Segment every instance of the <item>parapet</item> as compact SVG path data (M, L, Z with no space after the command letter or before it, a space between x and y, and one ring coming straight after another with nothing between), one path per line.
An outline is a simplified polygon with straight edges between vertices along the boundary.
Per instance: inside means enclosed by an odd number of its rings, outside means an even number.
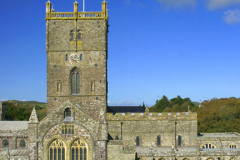
M147 112L143 113L107 113L107 120L110 121L125 121L148 120L197 120L197 113L187 112L168 112L170 113L164 112L160 113L156 112Z
M72 12L55 12L55 10L53 8L51 9L52 4L51 3L49 0L47 3L46 1L46 16L45 20L51 20L51 19L55 20L72 19L83 19L87 20L92 19L103 19L108 20L108 13L107 6L107 2L105 1L102 2L102 11L96 12L88 12L82 11L84 12L78 12L78 4L76 1L74 4L74 11Z

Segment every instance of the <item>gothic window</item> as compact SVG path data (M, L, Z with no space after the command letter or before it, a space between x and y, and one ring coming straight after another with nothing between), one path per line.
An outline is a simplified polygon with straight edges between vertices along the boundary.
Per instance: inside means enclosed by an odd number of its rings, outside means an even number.
M60 140L55 140L52 142L51 143L49 147L49 160L65 160L65 148L66 148L64 143Z
M81 36L81 31L79 30L78 29L77 36L78 41L81 41L82 35Z
M25 141L24 140L20 140L19 143L19 147L25 147Z
M9 145L8 141L6 140L4 140L3 143L3 147L8 147Z
M80 93L80 74L79 72L76 68L72 70L71 75L71 94L74 95L79 95Z
M94 91L95 89L95 84L93 80L91 83L91 91Z
M115 140L119 140L119 137L117 136L116 135Z
M161 159L157 159L160 160L166 160L163 158L159 158Z
M161 146L161 136L157 136L157 146Z
M230 160L236 160L236 158L232 157L231 156Z
M188 158L184 158L183 160L190 160Z
M71 112L70 108L66 108L64 112L64 118L67 117L71 117Z
M140 137L138 135L136 138L136 146L140 146Z
M71 146L71 155L72 159L70 160L87 160L88 149L87 144L83 141L79 139L75 141L74 141Z
M61 127L62 131L62 134L74 134L74 125L62 125Z
M74 41L74 31L72 29L70 32L70 41Z
M182 144L182 136L179 135L178 138L178 145L181 146Z
M61 90L61 81L59 79L57 82L57 92L60 92Z

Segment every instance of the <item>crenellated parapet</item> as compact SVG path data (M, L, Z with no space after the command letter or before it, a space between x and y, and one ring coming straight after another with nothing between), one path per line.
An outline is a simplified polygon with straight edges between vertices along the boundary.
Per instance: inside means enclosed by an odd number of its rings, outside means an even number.
M187 112L168 112L170 113L165 112L161 113L153 112L147 112L143 113L107 113L107 120L114 121L127 121L148 120L197 120L197 113Z
M46 1L46 16L45 20L49 20L53 19L53 20L74 19L80 19L84 20L95 19L108 19L108 13L107 6L107 2L105 1L102 2L102 11L96 12L78 12L78 4L76 1L74 4L74 11L72 12L55 12L55 10L53 8L51 9L52 4L51 3L49 0L47 3Z

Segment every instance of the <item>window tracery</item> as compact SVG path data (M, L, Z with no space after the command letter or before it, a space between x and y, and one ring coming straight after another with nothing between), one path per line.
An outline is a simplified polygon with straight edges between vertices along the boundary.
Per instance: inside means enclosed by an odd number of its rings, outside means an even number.
M65 160L65 148L66 148L64 143L60 140L57 139L52 142L51 143L49 146L49 159L52 160Z
M83 141L79 139L75 141L74 141L71 146L71 155L72 159L70 160L87 160L88 153L88 149L87 144Z

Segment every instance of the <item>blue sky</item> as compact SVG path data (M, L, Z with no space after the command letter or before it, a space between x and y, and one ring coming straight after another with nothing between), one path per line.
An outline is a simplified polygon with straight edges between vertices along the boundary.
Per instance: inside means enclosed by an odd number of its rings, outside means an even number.
M109 20L109 46L108 75L109 87L108 100L110 105L139 105L144 102L150 106L154 104L156 100L165 95L170 99L179 95L184 98L188 97L193 101L205 100L213 98L236 97L240 97L240 62L240 39L240 0L120 0L108 0ZM14 99L21 100L34 100L46 102L46 62L45 39L46 30L45 25L45 0L10 0L12 1L1 1L0 12L1 33L0 40L0 53L1 57L0 70L1 74L0 83L0 100ZM54 5L54 10L60 12L73 11L73 4L74 0L50 0ZM85 11L101 11L101 0L85 0ZM82 11L82 1L79 1L79 11Z

